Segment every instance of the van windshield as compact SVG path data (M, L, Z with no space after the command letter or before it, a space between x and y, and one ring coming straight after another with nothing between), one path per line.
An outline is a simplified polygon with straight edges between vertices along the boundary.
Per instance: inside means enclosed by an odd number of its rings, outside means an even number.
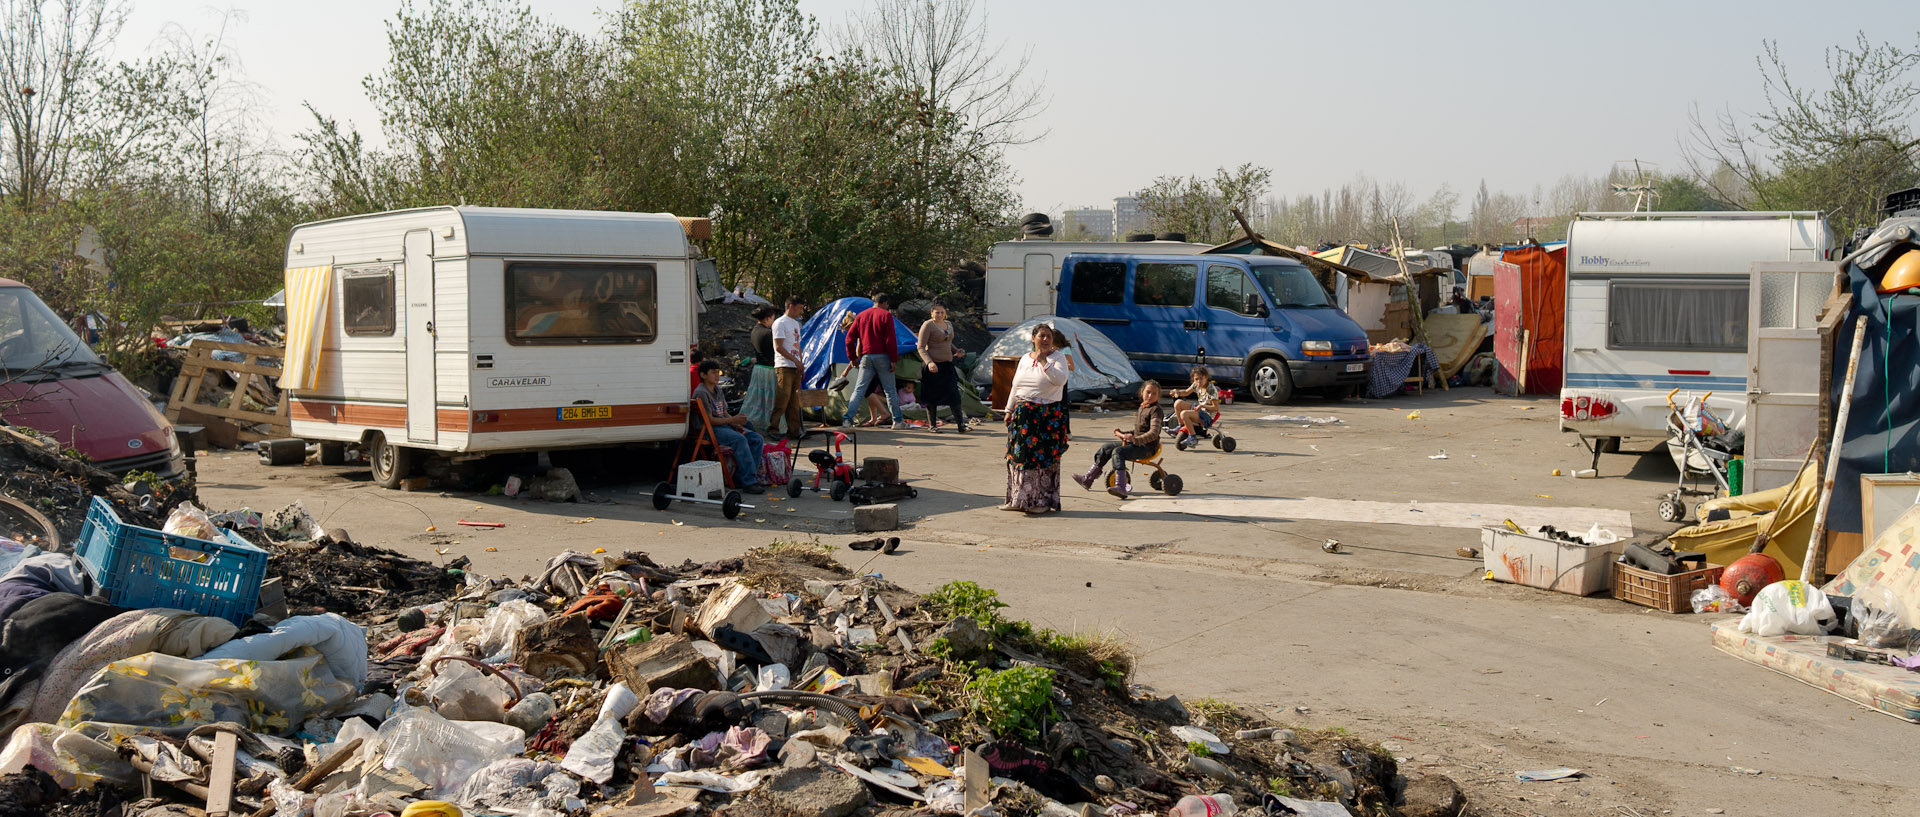
M8 379L29 373L59 369L101 365L97 356L28 288L17 286L0 287L0 375Z
M1277 308L1329 308L1333 306L1325 291L1307 268L1296 264L1251 264L1252 272Z

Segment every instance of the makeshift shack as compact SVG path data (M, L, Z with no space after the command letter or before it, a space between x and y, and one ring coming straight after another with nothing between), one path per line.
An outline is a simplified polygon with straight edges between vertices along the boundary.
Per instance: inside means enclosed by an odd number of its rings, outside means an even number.
M1566 242L1503 248L1500 261L1512 266L1495 265L1495 354L1498 365L1495 389L1512 394L1517 386L1525 394L1559 394L1564 377L1563 357L1566 292Z
M1833 336L1829 406L1839 406L1856 320L1864 315L1866 324L1838 468L1833 479L1834 493L1825 527L1831 531L1854 533L1862 532L1860 475L1920 471L1920 286L1887 293L1878 291L1896 263L1920 263L1920 210L1886 219L1861 246L1870 248L1846 265L1842 284L1852 303Z

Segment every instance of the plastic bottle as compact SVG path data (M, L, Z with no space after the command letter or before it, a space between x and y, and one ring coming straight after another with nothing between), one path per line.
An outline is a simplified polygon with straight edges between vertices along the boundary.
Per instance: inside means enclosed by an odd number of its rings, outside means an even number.
M1188 795L1179 800L1170 812L1170 817L1230 817L1237 813L1237 807L1231 795L1224 794L1202 796Z

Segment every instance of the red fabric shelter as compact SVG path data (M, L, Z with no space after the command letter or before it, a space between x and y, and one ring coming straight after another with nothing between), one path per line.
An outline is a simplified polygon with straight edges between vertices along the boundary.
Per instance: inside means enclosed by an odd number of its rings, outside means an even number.
M1566 290L1565 245L1549 250L1536 245L1503 250L1501 260L1519 267L1519 312L1516 329L1524 332L1527 340L1525 394L1559 394L1564 376L1564 337ZM1504 369L1517 370L1517 342L1512 346L1516 351L1515 360L1500 360ZM1496 303L1507 300L1496 295Z

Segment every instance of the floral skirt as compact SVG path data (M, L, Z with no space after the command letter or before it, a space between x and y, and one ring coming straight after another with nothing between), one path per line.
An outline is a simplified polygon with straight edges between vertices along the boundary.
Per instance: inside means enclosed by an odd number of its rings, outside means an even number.
M1060 510L1059 462L1067 447L1070 431L1065 403L1038 404L1024 401L1010 407L1007 450L1008 479L1005 503L1023 510Z
M777 382L774 368L770 366L761 366L756 364L753 368L748 387L744 395L740 414L750 419L756 429L766 429L770 427L770 418L777 394Z

